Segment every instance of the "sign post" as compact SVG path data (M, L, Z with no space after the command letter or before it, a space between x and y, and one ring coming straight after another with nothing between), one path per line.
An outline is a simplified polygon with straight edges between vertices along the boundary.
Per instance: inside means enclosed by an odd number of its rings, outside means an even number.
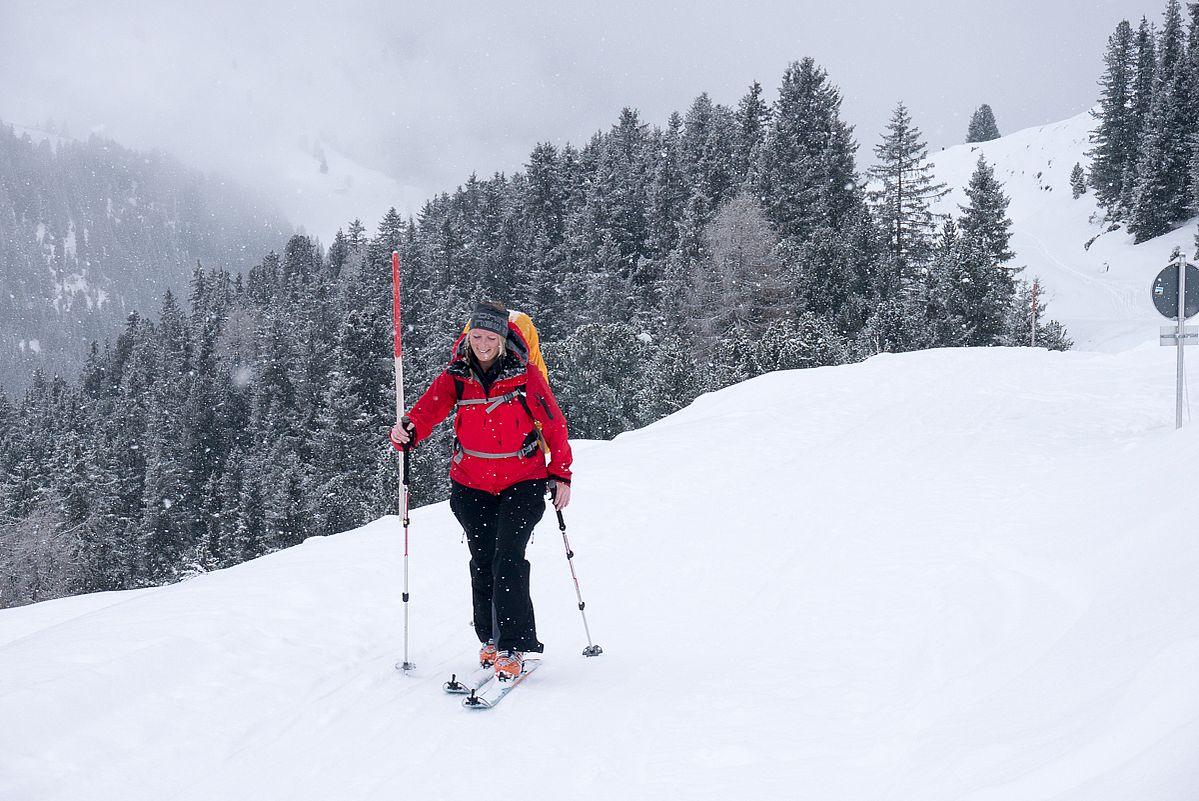
M1161 271L1152 285L1152 299L1157 310L1168 319L1176 320L1176 327L1162 327L1160 345L1174 345L1177 349L1176 401L1176 429L1183 426L1185 373L1184 368L1185 346L1199 343L1199 328L1184 325L1185 321L1199 312L1199 269L1179 258Z

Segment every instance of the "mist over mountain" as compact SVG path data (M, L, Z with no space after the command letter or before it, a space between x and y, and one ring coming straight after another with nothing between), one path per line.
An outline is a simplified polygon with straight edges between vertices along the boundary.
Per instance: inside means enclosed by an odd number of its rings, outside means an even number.
M0 125L0 384L13 393L25 388L37 367L48 373L76 374L92 342L115 338L130 311L159 308L165 290L184 291L196 263L240 272L260 260L265 252L282 247L290 228L269 198L214 174L200 173L159 152L139 152L95 135L82 142L50 132L28 131Z

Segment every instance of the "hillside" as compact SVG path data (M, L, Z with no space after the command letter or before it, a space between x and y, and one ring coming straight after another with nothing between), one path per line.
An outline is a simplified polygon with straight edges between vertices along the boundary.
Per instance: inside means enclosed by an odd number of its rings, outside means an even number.
M1069 177L1075 162L1088 167L1089 132L1096 124L1088 111L1059 123L1023 130L994 141L961 145L931 155L937 178L953 190L934 210L958 215L958 206L967 204L964 189L980 155L985 156L1012 201L1008 212L1013 224L1011 244L1026 281L1039 276L1049 293L1049 316L1064 322L1078 349L1113 352L1157 339L1158 326L1167 322L1151 307L1150 288L1155 275L1166 265L1175 246L1188 255L1194 254L1195 221L1189 222L1171 233L1137 246L1125 229L1107 232L1091 192L1073 200Z
M164 589L64 600L0 613L0 717L23 724L0 728L0 783L13 799L395 798L473 798L485 778L462 762L502 759L506 777L555 797L794 798L797 788L823 799L1184 799L1199 785L1199 691L1191 678L1199 667L1198 544L1190 532L1199 509L1180 455L1199 449L1198 429L1172 430L1170 353L1147 347L1118 355L1009 350L941 351L882 357L854 366L772 374L715 394L644 430L578 448L576 501L567 514L593 633L606 654L585 660L583 634L557 531L544 522L531 550L546 666L494 713L468 713L438 685L471 658L465 547L445 504L415 510L412 523L412 657L419 669L409 677L392 669L401 649L401 537L395 517Z

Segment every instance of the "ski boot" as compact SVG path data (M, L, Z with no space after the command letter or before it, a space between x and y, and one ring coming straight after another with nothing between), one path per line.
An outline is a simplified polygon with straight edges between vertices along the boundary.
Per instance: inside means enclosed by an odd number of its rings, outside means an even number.
M523 670L523 655L520 651L507 650L498 653L494 665L497 679L501 681L507 681L515 679L520 676Z

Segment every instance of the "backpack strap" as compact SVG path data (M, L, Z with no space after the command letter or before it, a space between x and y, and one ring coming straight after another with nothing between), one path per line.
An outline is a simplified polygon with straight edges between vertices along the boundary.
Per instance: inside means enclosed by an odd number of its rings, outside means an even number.
M497 408L504 403L514 398L519 397L527 412L529 411L527 403L524 399L523 389L517 389L500 396L491 397L479 399L471 399L465 400L461 399L462 388L458 388L456 391L458 395L456 406L460 409L467 406L478 405L487 405L486 413L490 414Z
M539 446L543 453L548 455L551 451L547 440L545 439L541 422L536 419L532 413L527 400L525 388L521 386L518 397L521 403L533 424ZM549 412L548 407L546 407L547 414ZM544 407L544 399L542 402ZM550 417L552 420L552 413Z

